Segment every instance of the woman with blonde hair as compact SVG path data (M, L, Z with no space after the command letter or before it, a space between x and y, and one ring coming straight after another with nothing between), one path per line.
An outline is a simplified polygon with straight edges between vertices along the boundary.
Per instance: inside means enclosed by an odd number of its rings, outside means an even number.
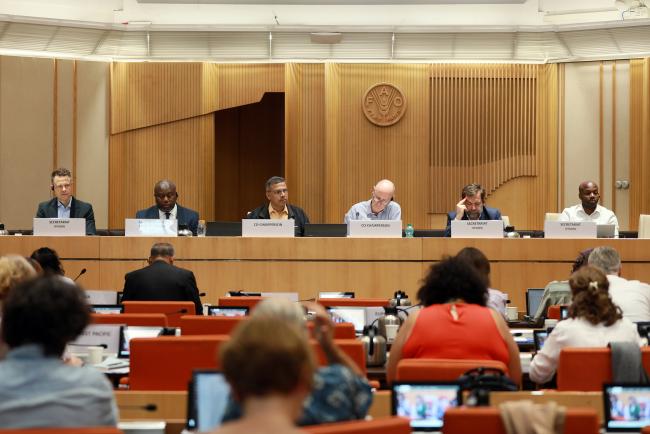
M34 269L24 257L17 255L8 255L0 257L0 302L6 297L7 293L11 288L25 280L36 277L36 272Z
M642 343L636 325L623 317L620 308L614 304L609 294L609 282L606 275L598 268L591 266L585 266L574 272L569 281L572 293L572 303L569 308L569 318L559 322L550 334L543 347L536 355L532 361L529 374L532 381L542 384L551 380L557 369L559 357L562 347L605 347L611 342L620 341Z

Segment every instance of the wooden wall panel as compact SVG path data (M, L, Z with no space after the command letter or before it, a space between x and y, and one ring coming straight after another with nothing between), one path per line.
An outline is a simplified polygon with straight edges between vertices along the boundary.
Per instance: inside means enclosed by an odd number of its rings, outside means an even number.
M650 205L647 200L650 194L650 175L647 169L650 165L650 58L643 59L631 59L630 64L630 122L629 126L630 132L629 138L630 144L630 230L637 230L639 214L650 214Z
M211 219L214 214L214 116L210 114L179 121L112 135L110 140L109 159L110 182L109 189L109 228L123 228L125 218L133 218L137 210L152 206L155 202L153 196L154 183L163 178L169 178L176 183L179 195L178 204L197 210L202 218Z

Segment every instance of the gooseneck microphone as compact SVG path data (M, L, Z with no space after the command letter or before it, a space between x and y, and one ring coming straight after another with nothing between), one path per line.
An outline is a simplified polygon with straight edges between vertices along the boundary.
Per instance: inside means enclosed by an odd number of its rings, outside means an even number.
M73 280L75 282L84 274L86 273L87 269L85 268L83 268L80 272Z

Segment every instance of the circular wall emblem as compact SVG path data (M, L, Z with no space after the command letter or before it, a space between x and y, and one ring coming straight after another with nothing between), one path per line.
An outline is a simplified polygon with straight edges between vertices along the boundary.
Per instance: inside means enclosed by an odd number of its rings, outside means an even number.
M374 124L380 126L389 126L398 122L406 111L406 99L402 92L394 85L387 83L379 83L369 88L364 95L362 104L364 113L368 120Z

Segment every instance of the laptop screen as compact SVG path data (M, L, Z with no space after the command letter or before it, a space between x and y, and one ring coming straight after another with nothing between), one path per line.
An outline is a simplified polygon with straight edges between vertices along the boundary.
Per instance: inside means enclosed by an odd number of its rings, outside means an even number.
M208 316L216 316L237 317L244 316L248 315L249 308L244 306L208 306Z
M412 430L425 431L438 431L442 429L444 414L447 408L460 406L462 400L460 384L455 383L393 383L392 388L392 414L403 417L409 418Z
M333 323L342 323L346 322L354 324L355 333L363 333L363 330L366 323L366 309L363 307L330 307L329 310Z
M227 407L228 400L230 393L230 388L223 374L220 372L212 370L202 370L200 371L194 371L190 386L188 390L188 404L187 421L186 426L188 430L199 432L209 432L218 427L221 423Z
M548 338L549 332L546 330L534 330L534 338L535 348L538 353L543 347L547 338Z
M650 424L650 385L627 385L605 384L604 389L603 397L605 417L605 430L609 432L640 432L642 428Z
M543 298L544 288L529 288L526 292L526 307L528 316L534 316L538 309L542 299Z
M118 357L123 358L128 358L130 354L129 345L130 340L134 338L151 338L159 336L164 328L160 327L130 326L128 327L125 326L121 328L120 339L120 345Z
M121 314L123 311L123 305L114 304L116 305L109 305L95 304L91 305L91 309L92 313L103 314Z

